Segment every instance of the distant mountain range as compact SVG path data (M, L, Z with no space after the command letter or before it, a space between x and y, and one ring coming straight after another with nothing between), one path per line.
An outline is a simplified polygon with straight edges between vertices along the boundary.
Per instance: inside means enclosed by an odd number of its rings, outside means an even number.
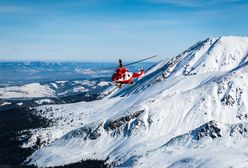
M101 78L108 78L110 79L113 72L115 68L118 64L118 60L113 60L113 63L90 63L82 62L43 62L39 61L33 62L0 62L0 87L12 86L28 84L32 83L49 82L57 81L62 80L79 80ZM145 68L149 67L152 63L145 62L134 65L128 67L132 71L139 70L137 69L143 67ZM124 63L126 58L123 58Z
M34 83L16 86L11 86L0 88L0 109L2 110L4 109L25 108L48 104L61 104L77 102L82 101L90 101L98 99L111 92L111 88L114 89L111 82L106 78L97 78L99 79L79 80L74 80L56 81L50 82Z

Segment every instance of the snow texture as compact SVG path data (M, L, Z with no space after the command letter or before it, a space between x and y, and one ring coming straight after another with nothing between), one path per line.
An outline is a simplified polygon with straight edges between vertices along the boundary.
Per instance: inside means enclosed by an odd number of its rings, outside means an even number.
M112 86L112 83L108 81L104 81L104 79L92 79L90 80L84 80L62 81L47 82L35 83L31 83L29 84L12 86L0 87L0 99L7 100L5 101L20 100L27 99L32 100L30 99L34 98L39 101L36 102L39 104L48 103L52 103L51 100L47 100L50 98L58 99L61 97L71 96L79 94L83 94L86 93L94 95L99 94L100 97L102 91L103 92L105 93L102 95L108 94L109 89L108 88Z
M104 99L91 102L84 102L62 105L47 105L36 108L37 114L54 121L53 125L47 128L32 130L33 134L25 147L34 145L38 136L42 141L42 146L26 160L30 163L42 167L62 165L77 162L81 160L92 159L106 160L109 165L113 167L168 167L172 168L185 167L247 167L248 143L248 37L229 37L211 38L199 42L182 53L168 61L161 61L150 69L143 78L136 81L134 85L126 86Z
M0 98L15 98L32 97L53 97L55 96L55 92L47 85L42 85L39 83L31 83L33 84L28 84L20 86L12 86L1 88L0 89Z

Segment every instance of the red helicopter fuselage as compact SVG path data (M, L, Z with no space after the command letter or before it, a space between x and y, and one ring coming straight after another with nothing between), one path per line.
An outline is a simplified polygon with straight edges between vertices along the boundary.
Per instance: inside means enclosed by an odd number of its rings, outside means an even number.
M128 69L127 69L122 66L117 68L116 67L115 72L112 77L112 82L116 84L131 84L133 81L133 79L141 76L144 74L144 70L141 70L141 71L137 73L133 72L129 72Z
M144 70L143 69L139 72L129 72L127 68L125 68L123 64L121 59L119 59L119 68L118 66L115 70L115 72L112 76L112 82L117 86L121 88L122 85L125 84L133 84L133 80L143 75L144 74ZM148 57L141 60L130 63L125 65L125 66L129 66L146 60L151 59L158 56L159 55L153 55L155 56Z

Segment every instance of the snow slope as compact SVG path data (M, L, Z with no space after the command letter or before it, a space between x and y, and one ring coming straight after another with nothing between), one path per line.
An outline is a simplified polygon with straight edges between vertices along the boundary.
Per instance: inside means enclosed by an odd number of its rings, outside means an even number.
M1 88L0 89L0 98L12 98L35 97L53 97L55 96L55 92L47 85L42 85L39 83L31 83L33 84L28 84L20 86L12 86Z
M202 167L244 167L248 165L247 157L248 153L248 111L247 107L248 93L248 37L229 37L211 38L199 42L182 53L168 61L162 61L150 69L147 74L134 85L122 88L109 98L91 102L81 102L72 104L39 106L36 114L51 119L55 122L51 127L33 130L33 135L23 147L33 146L39 138L44 145L27 159L28 164L35 164L42 167L62 165L79 161L83 159L97 159L104 160L113 167Z

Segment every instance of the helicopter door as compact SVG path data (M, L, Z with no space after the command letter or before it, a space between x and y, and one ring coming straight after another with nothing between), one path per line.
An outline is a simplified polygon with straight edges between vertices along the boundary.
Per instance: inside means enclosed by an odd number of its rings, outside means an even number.
M124 80L128 80L132 77L132 73L130 72L126 72L124 78Z

